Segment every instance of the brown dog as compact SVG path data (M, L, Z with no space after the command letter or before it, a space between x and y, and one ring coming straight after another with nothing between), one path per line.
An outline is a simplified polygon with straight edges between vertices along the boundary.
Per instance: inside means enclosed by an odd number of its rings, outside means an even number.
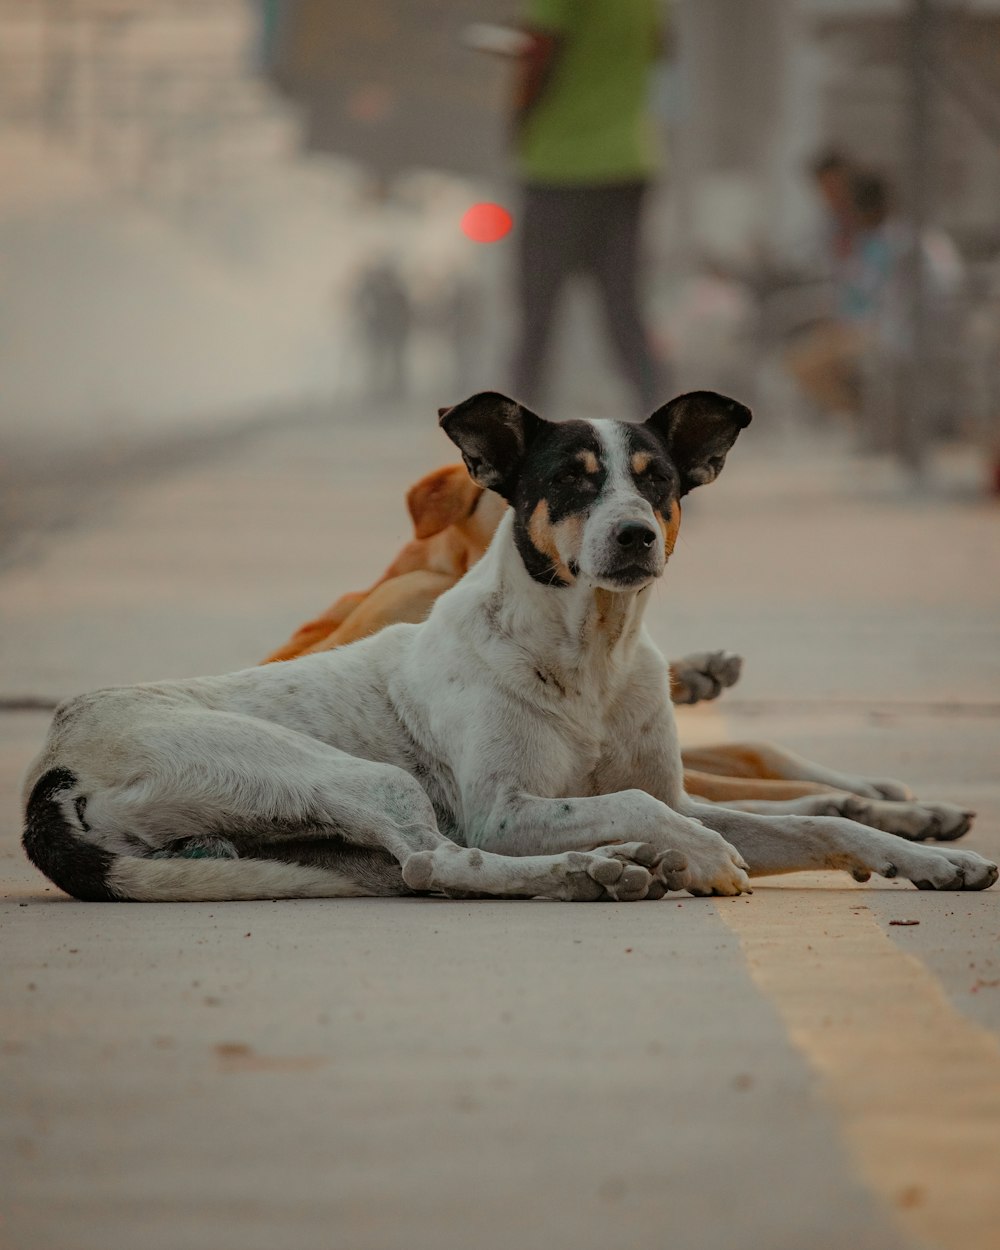
M426 475L409 490L406 501L416 534L368 591L346 593L319 616L303 624L284 645L268 656L263 663L292 659L350 643L396 623L423 621L437 597L456 584L484 553L507 506L503 499L473 482L463 464L449 464ZM897 783L844 775L814 764L782 748L767 744L734 743L684 749L685 787L690 794L713 801L790 800L810 795L853 793L875 798L904 799L910 793ZM714 696L736 676L720 677L707 664L705 672L696 674L705 681L705 693L692 693L691 680L680 665L671 667L671 691L676 704Z
M416 534L370 589L343 595L320 616L302 625L283 646L267 657L264 663L289 659L353 642L394 623L423 621L437 597L452 586L482 557L506 508L505 500L473 483L462 463L440 468L422 478L407 492L407 504Z

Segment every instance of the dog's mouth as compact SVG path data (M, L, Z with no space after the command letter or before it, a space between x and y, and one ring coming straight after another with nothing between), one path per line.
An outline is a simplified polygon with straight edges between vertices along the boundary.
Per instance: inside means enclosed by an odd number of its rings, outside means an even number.
M604 573L597 579L602 588L610 590L629 591L641 589L656 580L658 572L645 564L634 563L622 566Z
M632 564L616 571L612 579L629 588L650 582L655 579L655 574L647 565Z

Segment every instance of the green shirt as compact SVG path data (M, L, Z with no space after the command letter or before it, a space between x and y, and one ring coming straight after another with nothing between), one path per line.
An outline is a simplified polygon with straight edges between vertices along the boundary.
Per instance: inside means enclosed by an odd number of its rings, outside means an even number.
M518 142L518 168L526 181L553 184L610 184L648 178L657 166L655 136L647 105L650 69L657 53L659 28L657 0L526 0L524 21L531 28L561 36L561 47L544 93L528 115Z

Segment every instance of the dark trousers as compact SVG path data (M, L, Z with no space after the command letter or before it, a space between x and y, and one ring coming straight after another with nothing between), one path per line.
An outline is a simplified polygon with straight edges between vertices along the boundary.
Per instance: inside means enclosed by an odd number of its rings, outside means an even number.
M642 207L648 184L639 182L608 185L560 186L529 184L524 187L519 237L518 293L520 308L519 338L514 365L514 384L517 397L530 405L538 405L543 397L545 377L555 313L566 279L573 274L588 274L596 284L612 343L621 369L635 395L639 412L646 415L665 400L660 372L651 351L641 316L638 274Z

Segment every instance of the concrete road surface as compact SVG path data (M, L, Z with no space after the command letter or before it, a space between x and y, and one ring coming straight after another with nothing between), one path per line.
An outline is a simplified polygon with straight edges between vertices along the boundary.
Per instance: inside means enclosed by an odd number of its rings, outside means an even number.
M17 780L47 728L32 704L96 685L228 669L252 663L339 592L369 584L408 532L402 489L452 452L420 414L343 426L300 423L263 431L117 491L100 492L56 530L23 532L0 576L4 628L0 640L3 899L0 1039L3 1085L0 1245L9 1250L816 1250L993 1249L1000 1234L1000 893L931 895L883 880L860 886L835 873L764 882L751 898L713 901L674 895L656 905L357 900L208 905L103 906L70 902L31 869L18 851ZM846 459L833 444L782 449L759 424L740 442L720 482L690 499L680 545L650 613L667 652L724 645L748 656L744 682L719 704L682 713L688 741L770 736L834 764L905 778L922 794L978 808L971 848L1000 855L1000 513L960 492L901 494L884 470Z

